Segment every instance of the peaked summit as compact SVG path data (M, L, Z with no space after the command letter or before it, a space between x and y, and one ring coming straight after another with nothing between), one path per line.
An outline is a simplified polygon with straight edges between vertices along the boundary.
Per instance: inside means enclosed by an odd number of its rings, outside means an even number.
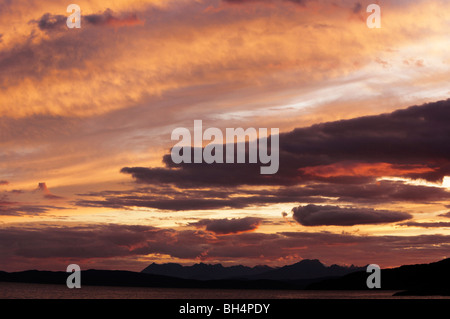
M258 279L281 280L313 279L315 278L341 276L356 271L364 270L365 268L352 266L348 267L336 265L326 266L316 259L305 259L297 263L278 268L274 268L267 266L261 266L249 267L241 265L231 266L227 267L220 264L207 264L201 263L190 266L184 266L174 263L159 264L153 263L144 269L143 273L176 277L186 279L208 280L229 279Z

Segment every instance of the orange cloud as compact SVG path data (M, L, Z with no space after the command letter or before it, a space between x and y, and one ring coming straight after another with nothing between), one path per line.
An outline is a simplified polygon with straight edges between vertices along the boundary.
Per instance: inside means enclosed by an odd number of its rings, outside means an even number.
M129 14L129 15L122 18L117 18L113 16L112 16L106 20L106 23L111 26L118 27L127 26L142 25L145 23L139 19L136 15L137 14Z
M434 170L424 165L395 165L388 163L363 163L341 162L329 165L324 165L301 168L298 170L307 175L325 178L343 176L377 177L386 176L401 176L409 174L418 174L422 173L433 172Z
M11 36L5 33L3 51L5 60L0 62L2 79L7 79L0 91L0 114L4 116L22 117L34 114L53 114L65 116L91 116L129 107L144 102L148 96L159 96L203 86L214 93L225 90L230 94L245 87L278 94L280 90L298 90L306 85L316 84L320 86L331 79L339 79L362 69L377 58L377 54L391 48L415 43L433 34L439 37L445 21L427 19L438 11L437 5L387 10L383 21L386 28L379 31L369 30L362 21L347 20L354 8L306 1L306 5L299 6L290 1L282 1L276 6L255 6L253 10L225 4L220 12L204 11L209 5L200 3L182 2L157 11L133 4L132 8L141 9L135 14L127 14L121 1L111 9L118 13L106 21L106 25L119 26L134 26L113 33L105 27L95 31L86 28L73 32L66 30L60 34L51 36L38 33L28 22L43 16L50 8L42 7L20 25L33 35L18 39L14 44L6 39ZM423 26L412 39L402 23L413 23ZM65 15L60 10L51 13ZM436 50L433 55L443 56ZM87 15L91 11L83 9Z

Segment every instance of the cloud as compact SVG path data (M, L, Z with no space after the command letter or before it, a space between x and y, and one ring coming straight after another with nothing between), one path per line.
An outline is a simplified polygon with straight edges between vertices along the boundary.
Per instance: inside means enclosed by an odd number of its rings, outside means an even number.
M322 226L326 225L351 226L365 224L381 224L397 222L412 218L410 214L402 212L398 212L382 210L377 210L365 208L344 208L337 206L318 206L309 204L311 205L295 207L292 210L294 219L303 226Z
M445 213L441 214L438 216L446 217L450 218L450 212Z
M353 13L357 14L361 12L362 8L362 4L360 2L356 2L353 8Z
M8 181L4 180L0 180L0 185L7 185L10 183Z
M36 191L39 191L45 198L50 199L62 199L63 197L52 194L48 188L45 182L40 182L37 187Z
M276 4L282 2L288 2L303 6L308 0L222 0L223 2L231 4L239 4L260 3L274 3Z
M448 117L434 105L419 109L422 115L410 110L379 116L340 121L334 120L398 108L412 99L420 101L437 99L448 78L448 62L443 50L427 51L429 38L445 48L447 19L430 19L446 7L429 1L422 6L396 1L399 10L385 10L380 37L373 38L363 22L349 16L355 1L296 1L307 5L298 6L288 1L255 2L252 6L226 4L222 1L163 1L168 6L157 10L148 2L119 0L110 5L113 11L103 11L104 2L92 1L83 15L82 29L66 31L64 12L58 3L18 0L1 3L0 106L1 164L19 186L43 171L53 172L47 181L72 190L76 185L85 190L99 189L98 183L113 188L111 180L134 177L138 188L115 193L101 192L86 195L76 203L82 206L131 209L142 207L173 211L200 209L242 208L280 203L307 203L339 205L349 203L368 207L401 202L425 204L448 200L449 192L439 188L376 180L383 175L439 180L448 170ZM155 168L156 160L148 161L149 154L160 154L159 146L168 149L171 126L190 124L193 118L209 118L221 125L280 125L283 140L281 146L282 170L275 176L263 178L259 173L259 165L203 166L173 166L165 156L164 168ZM282 235L271 237L250 232L235 238L237 243L251 243L236 252L231 245L215 246L199 236L214 236L201 228L194 234L166 230L152 246L157 253L175 256L222 256L228 258L248 252L251 258L265 253L256 240L269 242L283 239L301 255L308 239L305 234L296 246ZM2 214L41 214L51 207L4 199ZM397 48L401 69L384 70L372 60L378 57L395 69L393 58L379 51L393 52ZM178 248L170 243L191 239L191 246ZM288 116L277 108L296 102ZM290 255L287 249L278 255L273 251L269 257L281 258ZM406 59L412 65L424 65L420 72L402 63ZM439 61L439 73L429 66L434 60ZM403 96L401 105L394 104L395 96ZM135 25L145 21L142 26L118 28L113 26ZM334 122L305 127L329 119ZM426 49L418 53L410 44ZM127 165L123 177L117 171ZM47 199L57 196L46 190ZM238 117L244 109L250 116ZM266 106L274 110L267 115ZM405 68L417 73L404 73Z
M391 113L318 124L305 128L299 128L287 133L280 133L280 168L277 174L267 176L259 174L259 164L192 164L188 163L174 164L169 153L162 158L166 168L125 167L121 169L121 173L130 174L138 183L157 184L171 184L181 187L204 186L273 185L293 185L315 180L340 183L366 183L373 180L377 177L388 176L402 177L432 181L442 181L444 176L450 175L450 150L447 146L447 138L450 134L450 128L447 124L450 119L450 99L396 111Z
M0 216L35 216L44 214L51 211L68 209L65 207L50 205L45 203L47 199L62 199L62 197L52 194L48 189L45 183L39 183L37 188L32 191L27 191L15 189L6 191L6 190L0 193ZM38 194L37 196L33 194ZM42 199L43 196L44 202Z
M221 219L203 219L193 223L189 223L190 226L201 227L206 227L206 230L213 232L220 235L252 231L258 228L262 220L260 218L248 217L243 218L237 218L227 219L229 218Z
M239 209L254 206L262 206L272 204L301 202L310 203L327 203L331 197L340 202L357 204L372 205L388 204L398 202L431 203L450 200L450 193L444 189L439 187L416 185L410 185L397 181L375 181L371 183L362 184L308 183L301 186L280 187L276 189L237 189L233 187L223 187L212 189L184 188L180 190L174 187L168 186L151 185L123 191L104 191L79 194L82 198L74 202L75 205L85 207L102 207L128 209L135 207L143 207L171 211L202 210L229 208Z
M101 14L95 14L87 15L83 18L90 24L95 25L105 25L117 27L125 26L142 25L143 21L138 18L136 13L127 13L115 14L111 9L107 9Z
M16 15L3 15L0 24L11 19L16 23L4 37L8 38L7 46L1 48L0 75L6 89L0 93L0 114L16 117L40 114L85 116L104 113L114 109L125 109L140 103L147 98L199 89L213 96L235 95L236 89L249 88L274 97L289 92L293 96L306 88L321 88L332 79L343 79L350 74L371 64L371 57L382 48L398 47L429 38L431 33L439 37L446 19L427 19L435 13L432 6L424 6L424 10L409 10L411 6L403 4L403 9L391 12L395 19L385 16L383 21L393 21L391 25L376 42L364 33L365 23L348 21L348 12L353 9L354 2L342 1L314 1L314 6L288 5L254 6L256 10L247 10L246 6L225 4L219 0L203 2L195 1L156 1L165 4L163 8L154 5L155 1L137 4L137 0L131 6L120 0L110 4L111 10L99 11L105 4L98 3L89 5L90 13L82 15L84 28L67 32L49 32L65 28L63 18L65 14L57 4L46 5L35 3L32 7L21 1L13 5ZM411 33L404 30L405 20L411 18L420 27L412 40ZM139 19L146 23L140 28L123 28L93 27L137 24ZM232 108L240 110L248 107L250 103L243 104L242 94ZM277 1L276 4L302 4L306 1ZM66 99L67 94L73 94L73 88L78 88L75 99ZM297 39L312 39L313 46L306 45ZM317 21L321 21L327 28L317 28ZM191 99L204 102L203 98L196 96ZM28 91L26 98L19 94ZM38 32L40 25L46 32ZM12 103L21 108L11 108ZM131 48L133 58L129 59ZM206 10L213 7L219 10Z
M115 13L110 9L106 9L103 13L97 14L82 15L81 18L82 24L84 27L84 24L95 26L115 26L113 27L131 26L139 24L143 24L143 21L139 20L136 13ZM55 15L48 13L46 13L37 20L31 20L30 23L34 23L43 31L63 30L68 27L66 26L67 16L61 15Z
M86 224L77 226L69 225L44 225L37 227L28 226L0 227L0 269L7 270L28 269L31 262L37 270L43 265L49 265L53 269L64 269L69 262L96 268L101 265L111 269L116 265L107 262L121 260L120 265L132 264L136 267L135 260L138 256L142 261L138 269L145 267L153 259L144 259L149 254L156 256L167 255L187 262L198 261L229 261L234 263L238 260L245 264L273 263L288 260L292 263L303 258L315 259L319 257L322 262L329 264L335 263L363 265L375 262L383 266L397 266L404 263L439 260L448 254L450 243L450 236L442 235L396 236L387 236L336 234L325 232L299 232L267 233L248 232L231 234L224 236L211 236L209 232L164 228L140 225L102 224L98 225Z
M49 13L45 13L39 20L33 20L29 22L32 23L36 23L39 28L40 29L45 31L50 30L61 28L66 25L67 17L63 15L53 15Z
M411 174L418 173L416 174L433 172L432 168L421 165L395 165L387 163L369 163L347 162L339 162L339 163L328 165L321 165L303 168L299 170L306 175L313 176L317 178L329 178L346 176L351 177L368 177L391 176Z
M450 222L414 222L410 221L412 222L407 222L399 224L399 225L404 226L412 227L429 228L433 228L450 227Z
M84 258L121 256L133 254L133 250L137 249L134 245L138 245L146 240L151 240L159 231L153 227L147 226L103 225L97 226L63 227L55 227L51 226L39 228L28 227L18 228L13 227L5 229L1 229L0 233L2 253L4 252L10 244L15 242L18 244L8 252L8 253L29 258L48 258L65 257Z
M424 67L424 60L422 59L415 59L411 58L409 59L405 59L403 62L404 64L409 66L410 65L418 67Z
M0 200L0 216L31 216L40 215L48 212L52 210L61 210L66 208L57 206L47 205L30 204L5 201Z

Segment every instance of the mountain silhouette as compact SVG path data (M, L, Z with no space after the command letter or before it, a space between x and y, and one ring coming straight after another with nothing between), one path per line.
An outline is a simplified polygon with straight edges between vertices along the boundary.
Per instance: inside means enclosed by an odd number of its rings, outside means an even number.
M428 264L407 265L394 268L381 270L381 289L388 290L403 290L395 295L450 295L450 258L439 261ZM366 283L367 278L370 274L365 271L359 271L337 278L331 278L308 285L307 289L326 290L364 290L368 289Z
M365 268L352 266L348 267L336 265L326 266L316 259L312 260L306 259L292 265L288 265L277 269L271 270L256 276L251 277L251 279L260 279L283 280L315 279L317 278L341 276L357 271L365 270Z
M208 280L231 279L244 279L253 280L262 279L287 281L319 278L341 276L357 271L365 270L365 267L358 267L352 266L348 267L335 265L326 266L316 259L305 259L297 263L278 268L274 268L267 266L263 266L249 267L240 265L236 266L226 267L220 264L213 264L215 265L201 263L190 266L183 266L175 263L159 264L153 263L141 271L146 274L161 275L186 279Z
M89 270L81 271L81 285L148 287L185 288L234 289L304 289L327 290L368 290L366 280L370 274L365 271L365 267L346 267L335 265L327 267L317 260L303 260L295 264L274 269L266 266L249 267L243 266L225 267L219 264L215 265L199 264L191 266L183 266L176 264L151 265L144 270L157 270L168 273L178 271L178 275L198 276L203 269L207 271L209 278L217 278L225 276L233 276L228 278L216 279L206 279L206 275L199 279L189 279L172 276L139 272L112 270ZM396 295L450 295L450 258L428 264L408 265L390 269L381 269L381 289L402 291ZM53 284L65 284L69 273L60 271L60 272L30 270L18 272L8 272L0 271L0 282L15 282Z
M317 259L312 260L306 259L297 263L279 268L272 268L268 266L257 266L252 268L240 265L236 266L226 267L220 264L213 264L215 265L201 263L190 266L183 266L175 263L159 264L153 263L141 271L144 273L158 275L163 275L186 279L208 280L229 279L238 279L259 280L257 279L288 281L297 280L306 280L327 277L341 276L356 271L364 270L366 268L351 266L349 267L334 265L328 267L324 265Z
M138 287L178 288L198 288L221 289L297 289L302 288L306 285L300 286L296 283L292 283L279 281L265 280L202 280L184 279L166 276L147 274L141 272L137 272L113 270L86 270L81 272L81 285L94 286L115 286ZM29 270L30 271L14 272L10 273L6 272L0 272L0 282L13 282L28 283L51 284L61 284L66 285L66 281L70 273L64 272Z
M168 276L186 279L207 280L215 280L235 278L247 278L256 275L261 274L274 269L268 266L261 266L249 267L241 265L226 267L220 264L207 264L201 263L190 266L183 266L179 264L173 263L159 264L153 263L141 271L143 273Z
M220 264L211 265L202 263L189 266L184 266L173 263L159 265L154 263L150 265L140 272L113 270L87 270L81 271L81 277L82 285L153 287L182 288L246 289L303 289L310 284L330 277L357 270L355 267L343 267L335 265L327 267L317 260L303 260L299 263L279 268L274 268L267 266L261 266L249 267L241 265L226 267ZM65 284L69 273L61 271L57 272L47 271L30 270L18 272L6 272L0 271L0 281L9 282L39 283L48 284Z

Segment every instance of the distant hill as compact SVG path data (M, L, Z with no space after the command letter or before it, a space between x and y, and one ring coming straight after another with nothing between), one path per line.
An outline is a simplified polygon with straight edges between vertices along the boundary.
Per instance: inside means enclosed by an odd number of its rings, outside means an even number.
M450 258L441 261L425 264L408 265L390 269L381 269L381 289L388 290L404 290L396 295L450 295ZM366 281L369 274L364 271L360 271L349 274L342 277L328 279L308 285L307 289L328 290L367 290Z
M244 279L255 280L260 279L285 281L302 280L306 280L327 277L341 276L352 272L364 270L366 268L352 266L348 267L333 265L328 267L324 265L318 260L310 260L306 259L297 263L279 268L272 268L268 266L257 266L252 268L240 265L236 266L226 267L220 264L213 264L215 265L201 263L190 266L183 266L175 263L159 264L153 263L141 271L144 273L159 275L163 275L186 279L208 280L217 279Z
M116 286L139 287L179 288L198 288L221 289L297 289L305 287L307 283L295 283L267 280L207 280L203 281L199 280L186 279L128 271L110 270L87 270L81 272L81 285L94 286ZM0 272L0 282L12 282L66 285L67 278L70 274L66 272L56 272L48 271L28 270L30 271L14 272L10 273L4 272Z
M154 263L150 265L141 272L137 272L114 270L86 270L81 272L81 285L152 287L183 288L205 288L228 289L303 289L312 283L331 277L360 269L355 267L343 267L335 265L327 267L317 260L303 260L299 263L279 268L273 268L266 266L249 267L241 265L226 267L220 264L211 265L202 263L189 266L184 266L173 263L159 265ZM59 272L31 270L11 273L0 271L0 281L7 282L18 282L52 284L65 284L69 273L65 272Z
M317 260L304 260L295 264L275 269L268 267L255 267L251 268L243 266L224 267L220 265L210 265L202 264L186 267L174 264L167 267L155 267L153 263L149 269L167 269L184 271L185 276L191 270L197 270L206 269L211 277L229 275L240 275L233 278L210 280L187 279L178 277L127 271L111 270L86 270L81 272L81 285L148 287L185 288L240 289L304 289L327 290L367 290L366 281L369 275L365 270L358 271L362 267L345 267L334 265L327 267ZM450 258L444 260L428 264L410 265L381 270L381 289L402 291L397 295L443 295L450 296ZM69 273L46 271L30 270L11 273L0 271L0 282L21 282L28 283L61 284L65 285ZM354 272L338 277L342 272ZM253 274L268 268L271 269L258 274ZM249 276L244 278L243 273Z
M170 287L189 285L189 281L186 281L171 277L163 276L148 275L130 271L110 270L86 270L81 272L81 279L82 285L122 286L158 286L160 285ZM0 273L0 281L9 282L41 283L46 284L66 284L67 277L71 274L60 271L59 272L47 271L30 270L26 271L8 273L4 272Z
M258 275L274 269L268 266L261 266L249 267L240 265L225 267L220 264L207 264L201 263L190 266L183 266L179 264L173 263L159 264L153 263L141 271L143 273L168 276L186 279L207 280L215 280L235 278L247 278L251 276Z
M310 279L329 277L338 277L357 271L361 271L366 269L366 267L360 267L352 266L348 267L336 265L326 266L316 259L312 260L306 259L292 265L288 265L277 269L271 270L256 276L252 276L251 279L262 279L281 280L285 281L287 280Z

